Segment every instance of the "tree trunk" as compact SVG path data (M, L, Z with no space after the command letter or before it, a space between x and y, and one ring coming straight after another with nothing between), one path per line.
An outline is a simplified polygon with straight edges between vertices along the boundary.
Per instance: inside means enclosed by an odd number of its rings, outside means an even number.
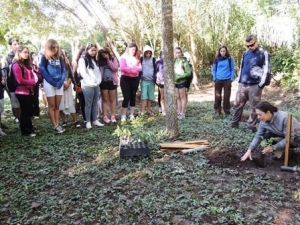
M169 138L175 138L179 136L179 132L177 114L177 105L175 93L174 67L174 60L173 37L173 9L172 0L162 0L161 4L162 10L162 36L163 44L164 66L164 74L165 84L164 82L165 88L164 87L165 94L166 116L166 131Z

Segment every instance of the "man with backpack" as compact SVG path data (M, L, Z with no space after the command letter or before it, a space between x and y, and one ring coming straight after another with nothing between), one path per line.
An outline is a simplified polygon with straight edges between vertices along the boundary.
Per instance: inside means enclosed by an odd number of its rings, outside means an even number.
M19 41L17 38L13 37L9 39L8 44L10 45L11 51L6 57L4 61L4 65L3 65L6 69L6 76L9 76L11 74L10 72L12 63L15 56L15 54L19 46ZM15 122L17 123L19 122L19 118L21 113L20 106L19 102L15 95L15 93L9 90L6 85L5 91L6 90L8 95L10 98L11 105L13 114L15 118ZM7 80L8 77L6 77Z
M239 83L233 108L233 115L231 123L231 127L238 128L239 123L242 117L243 109L247 101L249 101L251 110L247 125L250 130L256 131L256 124L258 123L258 119L255 110L256 105L260 102L262 93L264 86L269 85L271 76L270 69L270 56L268 52L261 47L260 47L256 35L249 35L246 39L246 46L248 49L243 55L241 62L241 66L239 75L238 80Z

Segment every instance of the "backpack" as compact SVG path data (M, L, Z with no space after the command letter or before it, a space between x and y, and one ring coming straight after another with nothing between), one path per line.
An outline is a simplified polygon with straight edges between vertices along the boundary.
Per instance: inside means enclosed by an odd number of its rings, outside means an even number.
M265 63L265 57L264 53L266 52L263 48L259 48L259 53L260 51L259 57L259 61L258 66L263 67L263 66ZM266 78L264 85L265 86L271 85L270 84L272 79L272 75L270 70L268 70ZM245 51L242 57L242 61L241 68L243 67L244 59L244 57L246 53Z
M23 65L22 67L19 63L15 62L9 65L9 70L6 81L8 90L11 92L15 92L17 88L19 85L19 84L15 78L15 76L13 72L12 68L14 64L18 64L20 66L22 73L22 77L24 77L24 70Z
M188 92L193 79L193 71L192 64L188 62L188 63L191 68L191 72L190 76L188 76L186 80L186 84L185 86L187 89ZM182 60L182 68L185 73L185 70L184 63L188 61L186 60Z

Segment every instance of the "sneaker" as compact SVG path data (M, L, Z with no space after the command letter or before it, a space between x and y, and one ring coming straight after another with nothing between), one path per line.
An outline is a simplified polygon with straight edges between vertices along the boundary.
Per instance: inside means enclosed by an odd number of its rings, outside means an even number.
M78 121L74 123L74 125L76 128L80 128L81 126L79 121Z
M110 123L112 121L106 116L105 117L104 115L103 120L105 123Z
M58 126L55 128L53 129L57 132L56 133L60 134L58 133L62 133L66 130L64 129L60 126Z
M115 116L111 116L111 122L116 123L116 117Z
M133 121L135 117L133 116L135 115L130 115L129 117L130 121Z
M6 124L1 123L1 128L4 129L8 129L8 126L4 125Z
M0 128L0 136L5 136L6 135Z
M183 114L180 114L176 117L179 119L184 119L185 118L185 114L181 113Z
M29 136L31 137L35 137L37 135L35 133L31 133Z
M163 108L159 107L159 113L162 113L162 109Z
M86 127L87 129L91 129L92 128L91 123L92 122L86 122Z
M67 125L67 123L65 122L63 122L62 127L66 127Z
M121 118L121 122L125 122L126 120L126 115L122 115Z
M37 116L33 116L33 119L39 119L41 117Z
M93 122L94 127L95 126L99 126L100 127L105 125L101 123L97 120L96 120L94 121Z
M19 123L19 119L17 118L15 118L14 121L15 123Z

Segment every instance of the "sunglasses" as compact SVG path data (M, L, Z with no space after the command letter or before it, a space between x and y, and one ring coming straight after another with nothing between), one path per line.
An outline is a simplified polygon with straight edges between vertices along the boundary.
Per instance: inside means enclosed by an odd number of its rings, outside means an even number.
M256 43L256 40L254 43L250 45L246 45L247 48L253 47Z

